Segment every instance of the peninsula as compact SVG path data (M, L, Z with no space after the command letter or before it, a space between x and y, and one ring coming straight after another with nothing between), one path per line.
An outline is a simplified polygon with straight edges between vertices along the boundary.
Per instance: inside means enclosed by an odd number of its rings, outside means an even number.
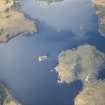
M25 17L24 13L21 12L19 8L20 8L20 6L21 0L0 0L0 42L8 42L11 38L15 37L24 33L32 33L37 32L37 30L35 22L31 20L26 17Z
M99 50L94 46L86 44L87 45L82 45L72 49L64 51L61 52L58 57L58 64L55 68L56 71L58 75L58 82L61 83L65 83L69 84L77 80L81 80L85 86L86 85L87 85L92 83L97 80L98 73L102 70L105 69L105 53L104 53Z

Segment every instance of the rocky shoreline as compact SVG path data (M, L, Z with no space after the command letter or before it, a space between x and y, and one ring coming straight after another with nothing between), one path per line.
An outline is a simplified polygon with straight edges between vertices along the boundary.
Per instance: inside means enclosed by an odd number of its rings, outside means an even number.
M101 34L101 35L105 37L105 0L92 0L92 3L96 11L96 15L98 16L98 25L99 29L98 29Z
M0 83L0 105L21 105L11 94L4 84L1 82Z

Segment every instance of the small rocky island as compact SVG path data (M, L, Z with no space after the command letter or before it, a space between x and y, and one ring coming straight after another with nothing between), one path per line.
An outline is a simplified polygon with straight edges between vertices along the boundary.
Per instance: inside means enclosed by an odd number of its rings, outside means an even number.
M96 14L98 17L99 31L104 37L105 35L105 0L92 0L94 6L96 11Z
M16 35L20 35L24 33L32 33L37 32L37 29L34 21L31 20L26 17L25 16L22 12L21 13L20 6L21 0L0 0L0 42L7 42L12 38L18 36Z
M48 5L54 3L55 2L59 2L64 0L33 0L36 2L46 2Z
M48 59L48 56L46 55L41 55L43 56L39 56L38 59L39 62L42 62Z

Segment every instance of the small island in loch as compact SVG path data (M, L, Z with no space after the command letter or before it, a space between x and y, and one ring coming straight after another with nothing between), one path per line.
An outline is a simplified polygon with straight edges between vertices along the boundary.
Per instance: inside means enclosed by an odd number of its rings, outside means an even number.
M33 0L36 2L44 2L48 4L48 5L54 3L55 2L59 2L64 0Z

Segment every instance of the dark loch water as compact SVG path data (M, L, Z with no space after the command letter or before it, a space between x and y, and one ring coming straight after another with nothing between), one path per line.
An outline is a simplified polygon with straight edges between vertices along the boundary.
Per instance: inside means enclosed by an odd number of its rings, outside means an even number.
M105 38L101 36L98 32L97 19L95 12L92 6L91 5L91 1L89 0L65 0L64 2L60 2L56 4L53 4L49 6L40 4L36 4L31 1L33 0L24 0L22 3L22 8L23 12L32 18L36 20L38 31L39 32L33 35L23 36L21 36L17 37L4 44L0 44L0 78L7 86L15 97L24 105L73 105L73 102L74 98L81 89L82 88L82 84L79 80L69 85L65 84L59 85L57 82L57 74L54 72L49 72L56 66L57 62L57 58L59 53L63 50L65 50L73 48L86 43L93 45L100 49L101 51L105 52ZM48 60L40 63L37 60L38 56L43 55L43 54L47 54L48 56ZM101 72L101 76L103 76L102 74Z

